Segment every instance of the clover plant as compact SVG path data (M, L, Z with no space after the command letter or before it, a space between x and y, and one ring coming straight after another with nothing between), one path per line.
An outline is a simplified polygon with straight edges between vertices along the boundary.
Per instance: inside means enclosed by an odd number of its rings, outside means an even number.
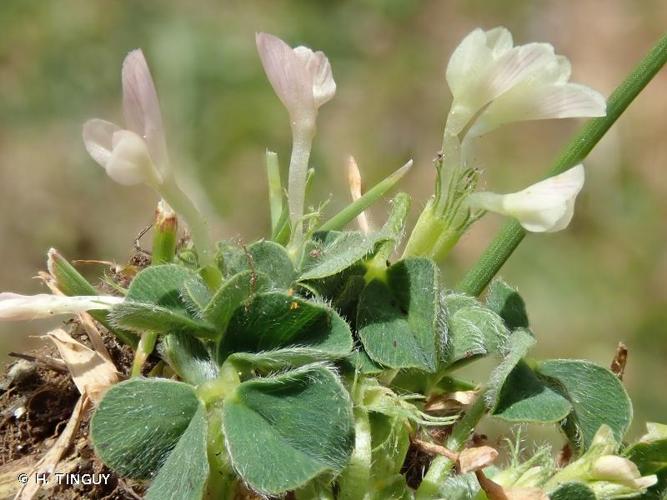
M661 498L667 486L667 432L658 424L649 424L650 433L632 446L623 441L632 420L632 404L618 375L586 359L537 359L532 352L540 334L532 329L523 297L495 274L526 234L565 230L574 214L575 200L584 184L584 157L667 59L667 42L664 38L608 100L593 89L570 81L570 63L547 43L515 44L506 28L470 32L452 54L445 76L454 98L435 163L436 187L413 228L406 227L411 197L398 192L387 205L387 220L374 226L363 211L381 202L411 168L411 162L362 194L359 168L352 157L347 165L353 202L336 214L325 216L325 206L307 206L310 152L319 108L334 97L336 86L327 56L304 47L293 48L271 34L257 34L257 49L271 85L288 111L293 143L285 191L277 154L266 153L272 231L263 239L245 245L232 240L213 243L203 216L180 188L169 162L157 94L142 51L132 51L124 61L122 73L125 127L96 119L85 123L83 137L88 153L119 184L146 184L160 197L154 229L152 261L127 283L114 283L116 293L104 295L55 250L49 252L48 277L57 293L28 296L0 294L0 319L21 319L89 311L97 321L136 352L131 376L108 387L96 405L90 425L90 440L99 459L121 477L148 481L146 499L234 499L251 491L264 496L304 499L625 498ZM593 117L544 179L508 195L476 190L481 176L475 154L475 139L509 122L572 117ZM491 465L498 452L470 439L483 416L508 424L539 424L559 427L573 455L568 465L557 467L549 450ZM490 211L512 219L459 285L444 281L438 267L469 227ZM456 371L485 357L494 361L490 375L464 381ZM417 473L411 468L410 456L431 456ZM180 222L187 224L189 240L178 244L177 230ZM149 358L158 365L149 371L144 368Z

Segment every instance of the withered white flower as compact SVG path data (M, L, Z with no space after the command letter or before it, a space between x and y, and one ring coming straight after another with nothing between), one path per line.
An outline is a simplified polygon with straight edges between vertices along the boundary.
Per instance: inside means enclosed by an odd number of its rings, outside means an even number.
M65 296L45 294L29 295L22 295L4 291L0 296L0 320L29 320L49 317L54 315L71 314L79 313L91 310L110 310L114 305L122 303L125 298L112 296Z
M86 148L93 159L104 168L109 176L118 183L125 185L133 185L143 183L155 188L164 182L169 173L168 161L162 119L157 94L142 50L134 50L128 54L124 61L122 70L123 104L126 128L101 119L88 120L83 126L83 137Z
M553 46L546 43L531 43L514 47L512 35L506 28L498 27L486 32L478 28L466 36L451 56L446 73L447 82L453 95L453 102L448 123L449 133L458 134L469 126L468 137L478 136L506 123L519 121L558 118L603 116L607 113L605 100L601 94L586 86L567 82L571 74L570 63L566 57L555 54Z
M257 48L266 74L274 90L288 111L293 123L308 120L314 123L314 119L319 107L335 96L336 86L329 61L323 52L319 51L315 52L305 46L291 47L278 37L265 33L257 33L256 38Z
M83 128L83 138L86 149L93 159L102 166L113 180L124 185L145 184L155 190L186 222L199 256L200 264L207 265L213 261L213 249L208 234L206 221L192 202L179 187L169 164L162 118L157 93L145 58L141 50L137 49L129 53L124 60L122 69L123 106L126 128L101 119L93 119L86 122Z
M516 218L525 229L532 232L555 232L566 228L573 217L576 197L583 187L585 177L584 166L580 164L563 173L539 182L521 191L509 194L500 194L489 192L479 192L471 194L467 200L470 207L486 210Z
M316 128L316 121L318 109L335 95L336 86L329 61L324 53L301 46L293 48L277 37L264 33L257 33L256 38L257 49L267 76L274 90L288 111L290 117L293 144L288 175L288 204L292 229L290 247L298 249L302 237L306 182L311 147Z
M642 476L638 468L633 462L626 458L616 455L603 455L596 460L592 465L591 473L596 481L605 481L611 483L618 483L636 490L643 490L652 486L658 481L656 475Z

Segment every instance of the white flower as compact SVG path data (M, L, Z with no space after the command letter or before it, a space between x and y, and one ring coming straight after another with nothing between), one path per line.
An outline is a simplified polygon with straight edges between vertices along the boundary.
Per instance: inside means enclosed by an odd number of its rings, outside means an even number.
M480 192L471 194L468 198L469 207L491 211L516 218L525 229L532 232L552 232L559 231L567 227L573 216L575 200L583 186L585 178L584 167L580 164L563 173L537 183L519 192L504 195L488 192Z
M591 473L596 481L604 481L622 484L634 489L642 490L652 486L657 482L657 477L653 475L642 477L640 471L632 461L617 455L603 455L596 460L592 466Z
M145 59L141 50L134 50L128 54L124 61L122 71L123 101L126 129L107 121L96 119L90 120L84 124L83 131L84 144L91 157L106 170L107 174L115 181L124 185L147 184L154 188L163 183L169 172L163 125L157 94Z
M124 301L123 297L107 296L76 296L70 297L45 294L40 294L29 296L6 292L2 292L0 296L0 320L29 320L48 317L55 315L80 313L91 310L107 310Z
M256 38L257 48L265 71L270 82L276 93L289 112L292 122L297 123L307 121L313 125L318 108L335 96L336 86L329 61L322 51L314 52L306 47L300 46L293 49L282 40L272 35L265 33L257 33Z
M578 459L557 472L547 483L544 487L549 491L554 490L561 484L573 481L581 481L592 489L596 498L625 498L633 497L657 483L657 475L642 476L635 463L617 454L620 446L609 426L603 424L597 432L588 450Z
M454 51L447 67L446 78L454 99L448 122L449 133L458 134L469 125L469 136L479 136L503 124L518 121L557 118L605 116L606 110L605 100L601 94L586 86L568 82L570 75L570 64L567 58L555 54L553 46L545 43L532 43L514 47L511 33L502 26L488 31L476 29L467 36Z

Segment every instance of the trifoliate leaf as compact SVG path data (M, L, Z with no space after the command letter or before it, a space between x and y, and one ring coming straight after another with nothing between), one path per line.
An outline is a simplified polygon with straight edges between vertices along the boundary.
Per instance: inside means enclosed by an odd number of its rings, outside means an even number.
M326 368L318 365L312 365L275 376L243 382L224 400L223 415L223 428L232 465L241 477L254 489L261 493L275 495L301 487L308 481L325 472L339 473L346 464L353 448L353 425L351 400L347 392L334 374Z
M357 314L357 325L360 339L366 352L373 361L392 368L417 368L430 372L435 371L437 364L438 341L437 328L439 300L438 283L438 270L433 262L424 258L410 258L398 262L386 270L386 281L374 278L364 289L360 298Z
M269 292L256 295L250 302L236 310L232 317L219 349L219 359L222 360L235 352L237 358L241 359L238 353L258 354L257 361L274 359L278 362L289 362L291 358L298 365L318 359L333 359L346 356L351 352L353 345L352 334L348 325L335 311L325 305L280 292ZM245 360L253 360L246 356Z
M168 457L188 428L194 416L201 407L193 387L184 383L161 379L134 378L113 386L108 390L99 405L91 421L91 437L97 455L108 466L123 476L139 479L150 479L166 461Z
M209 473L209 465L207 453L207 427L206 412L203 406L199 406L185 431L152 482L145 496L146 500L201 500L206 490L206 484Z
M507 327L511 330L518 328L528 328L529 324L524 301L515 289L499 278L492 281L489 287L486 299L486 306L498 314L504 320Z
M573 411L561 426L571 442L578 449L588 449L595 434L603 423L608 425L612 430L617 441L621 441L632 420L632 405L623 385L612 372L588 361L574 360L548 360L538 364L536 370L539 375L554 383L554 388L570 401L573 407Z

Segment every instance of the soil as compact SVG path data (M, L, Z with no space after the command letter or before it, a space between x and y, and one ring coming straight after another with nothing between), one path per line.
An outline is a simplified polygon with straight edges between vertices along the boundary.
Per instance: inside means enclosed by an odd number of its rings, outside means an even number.
M46 343L37 350L29 353L11 353L18 360L7 365L4 376L0 381L0 499L13 497L20 485L16 479L12 487L11 478L21 472L28 473L52 446L65 427L79 398L79 393L68 372L51 361L58 356L55 348ZM145 488L141 483L122 480L106 467L96 458L88 438L88 426L91 415L89 410L84 416L68 450L64 454L57 468L58 472L67 472L75 474L111 474L107 484L95 485L58 485L41 490L36 498L53 498L67 500L89 499L130 500L141 498ZM120 345L108 331L98 324L108 350L119 372L124 376L128 375L133 356L130 347ZM65 323L65 329L80 342L90 345L85 334L75 320Z

